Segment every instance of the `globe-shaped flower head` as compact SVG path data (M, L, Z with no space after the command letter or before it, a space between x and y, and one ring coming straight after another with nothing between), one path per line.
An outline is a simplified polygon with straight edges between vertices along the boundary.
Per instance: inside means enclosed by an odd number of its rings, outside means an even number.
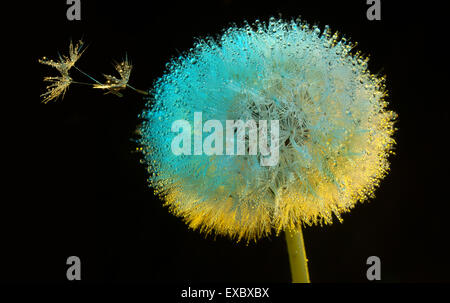
M256 239L269 234L274 230L294 229L303 224L330 224L334 217L341 221L340 214L349 210L372 195L375 188L388 170L388 154L392 151L395 113L386 109L384 79L370 74L367 68L367 59L351 51L353 46L327 29L323 31L297 21L288 22L273 19L267 24L257 23L252 26L232 27L225 31L219 39L199 40L189 52L170 62L166 73L156 82L147 108L142 115L144 121L140 129L140 142L149 168L151 185L174 214L183 218L189 226L207 233L213 232L239 239ZM194 114L201 112L203 120L219 120L225 125L227 120L278 121L279 139L275 144L280 154L276 165L261 165L261 158L265 156L258 148L256 154L235 155L219 154L174 154L170 148L177 133L170 127L175 120L187 120L194 126ZM205 138L212 129L203 129ZM242 139L249 145L248 133ZM226 145L225 139L215 146ZM198 136L192 126L192 137Z

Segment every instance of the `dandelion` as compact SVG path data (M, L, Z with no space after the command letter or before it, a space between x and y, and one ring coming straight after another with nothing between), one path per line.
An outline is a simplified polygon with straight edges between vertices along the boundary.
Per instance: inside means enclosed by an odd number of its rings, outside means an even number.
M69 55L59 55L59 61L54 61L45 57L44 57L37 62L56 68L61 75L57 77L45 77L43 80L52 83L46 87L47 91L41 95L43 104L53 100L57 100L60 96L64 97L65 93L70 85L73 83L86 85L90 85L94 88L105 89L107 93L111 93L120 97L124 96L119 92L127 87L128 87L141 94L147 95L148 93L145 91L137 89L128 84L132 68L132 67L127 58L121 63L113 63L120 76L120 79L110 75L104 75L107 81L103 84L77 67L75 64L84 52L86 48L83 48L84 42L81 40L74 46L71 40L69 47ZM90 83L75 81L69 76L69 70L73 67L95 83Z
M128 61L126 58L123 62L119 63L115 62L114 66L116 70L120 75L120 79L113 76L104 74L104 76L106 79L106 84L94 84L94 88L102 89L106 89L108 91L104 94L112 93L120 97L124 96L118 91L125 89L127 86L132 69L132 65Z
M51 66L57 69L61 74L61 75L65 75L69 73L69 71L75 64L81 56L85 50L83 47L84 43L82 40L79 40L75 46L73 44L70 40L69 49L69 56L63 55L59 55L59 61L54 61L45 57L38 59L39 63Z
M57 100L60 96L64 98L65 93L72 82L73 80L66 73L66 75L54 77L46 77L45 76L44 81L52 83L46 87L47 91L40 96L43 98L43 103L46 103L52 100Z
M43 103L46 103L52 100L57 100L60 96L63 98L65 93L70 85L73 81L69 74L69 70L76 65L75 64L84 52L83 45L84 44L82 40L78 40L80 41L74 46L71 40L69 47L69 55L59 55L59 61L54 61L45 57L37 61L42 64L48 65L57 69L61 76L49 77L45 77L43 81L51 82L51 84L46 87L47 91L40 96L43 98Z
M370 74L367 67L368 59L352 51L353 45L326 27L324 31L297 21L288 22L272 19L268 24L257 22L254 26L230 27L217 41L211 38L198 41L190 52L171 61L167 72L155 83L149 108L143 112L139 139L150 174L150 184L172 212L181 217L192 228L208 234L212 232L237 239L256 240L273 232L286 231L294 281L309 281L301 231L301 225L331 224L334 218L342 222L342 213L350 211L358 202L362 202L373 196L374 190L389 170L388 154L392 153L395 113L386 109L384 78ZM261 166L258 160L261 155L230 156L186 155L177 156L170 152L170 143L173 137L170 126L173 121L181 119L191 120L194 112L203 112L204 119L229 120L279 120L279 163L274 166Z
M120 79L113 76L104 74L104 76L106 79L106 83L103 84L99 83L93 85L94 88L102 89L106 89L108 91L104 94L112 93L120 97L124 96L119 91L127 88L128 87L139 93L146 95L148 94L147 92L137 89L128 84L131 72L133 66L129 62L127 57L125 60L120 63L114 62L114 66L116 70L120 75Z

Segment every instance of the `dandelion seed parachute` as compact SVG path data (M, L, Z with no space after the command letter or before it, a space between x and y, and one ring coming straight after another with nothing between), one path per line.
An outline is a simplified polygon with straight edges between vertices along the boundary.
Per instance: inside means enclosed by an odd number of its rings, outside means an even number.
M214 232L238 239L255 240L276 231L298 228L302 224L331 224L335 215L341 221L341 213L349 211L358 202L369 198L389 169L388 154L392 151L395 113L386 109L384 78L371 75L367 68L367 58L351 52L353 45L326 28L323 32L298 21L288 22L272 19L267 24L257 23L252 26L228 28L219 39L208 38L197 42L189 52L170 62L166 73L156 82L147 109L142 113L143 123L139 130L141 135L139 140L150 174L150 184L174 214L183 218L190 227L207 233ZM258 156L240 156L174 155L170 148L173 136L170 126L173 121L183 119L192 122L194 112L203 112L203 120L218 119L225 125L225 120L280 120L280 158L277 166L260 166Z
M127 87L131 72L133 66L129 62L127 57L123 62L119 63L115 63L114 66L116 70L120 75L120 79L117 78L111 75L104 74L104 76L107 80L105 84L98 83L93 85L94 88L100 89L107 90L105 94L110 93L117 95L119 97L124 96L119 92Z
M86 48L83 48L84 42L80 39L74 47L72 41L70 42L69 49L69 55L59 55L59 61L54 61L45 57L38 60L39 63L47 65L55 68L60 74L60 76L45 77L44 81L52 83L46 87L47 91L41 95L43 103L47 103L52 100L56 100L60 97L64 98L65 93L69 87L73 80L69 75L70 69L75 66L75 64L79 59L84 52Z

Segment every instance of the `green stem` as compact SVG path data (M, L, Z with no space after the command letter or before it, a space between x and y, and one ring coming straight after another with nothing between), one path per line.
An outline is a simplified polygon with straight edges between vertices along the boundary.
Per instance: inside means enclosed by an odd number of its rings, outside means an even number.
M137 92L144 95L149 95L148 92L138 89L135 88L128 84L127 83L127 87L128 87L135 91L136 92Z
M86 85L91 86L94 84L90 83L83 82L75 81L70 82L75 84Z
M102 83L98 81L86 73L82 71L82 70L78 68L74 65L73 67L81 73L89 78L98 84L102 84Z
M292 279L292 283L310 283L309 275L308 270L307 261L304 243L301 227L296 231L285 230L285 235L289 257Z

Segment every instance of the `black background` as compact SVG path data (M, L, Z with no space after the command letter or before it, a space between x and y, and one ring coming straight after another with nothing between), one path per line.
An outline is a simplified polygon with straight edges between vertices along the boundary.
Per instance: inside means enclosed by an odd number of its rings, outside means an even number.
M27 65L14 72L34 71L14 95L19 111L16 115L4 111L4 116L14 115L15 121L7 130L15 138L5 146L16 156L4 160L15 167L10 177L14 185L3 184L15 193L3 202L14 210L2 213L4 223L0 281L66 282L67 257L74 255L82 259L82 281L105 282L290 282L290 273L284 238L275 236L248 245L220 237L206 237L189 229L182 221L169 213L147 185L147 173L132 139L146 100L129 89L121 99L83 86L71 85L64 100L42 105L39 96L45 88L42 78L57 72L37 63L42 56L57 57L57 51L67 54L69 41L83 38L89 46L76 66L102 81L102 73L114 74L111 60L121 60L126 52L134 65L129 84L147 90L163 72L169 59L192 47L196 37L214 36L233 23L242 25L244 21L267 20L272 16L289 19L299 17L310 24L327 25L359 43L357 49L371 56L369 68L372 72L386 74L390 108L399 113L396 155L391 158L391 172L382 182L374 200L359 205L350 213L343 216L345 222L323 227L308 227L304 230L311 280L315 282L366 282L366 259L373 255L381 257L382 282L448 282L450 267L448 259L448 217L446 141L449 110L446 100L435 96L441 90L432 84L437 76L428 70L428 65L439 65L440 47L428 40L428 31L434 31L427 12L440 9L382 1L382 21L367 21L365 1L289 1L249 2L232 0L203 2L143 1L82 1L82 21L67 21L65 1L36 2L23 8L29 13L26 18L17 11L8 11L16 20L12 27L27 23L26 34L14 35L13 52L19 52ZM71 72L76 80L86 80L83 75Z

